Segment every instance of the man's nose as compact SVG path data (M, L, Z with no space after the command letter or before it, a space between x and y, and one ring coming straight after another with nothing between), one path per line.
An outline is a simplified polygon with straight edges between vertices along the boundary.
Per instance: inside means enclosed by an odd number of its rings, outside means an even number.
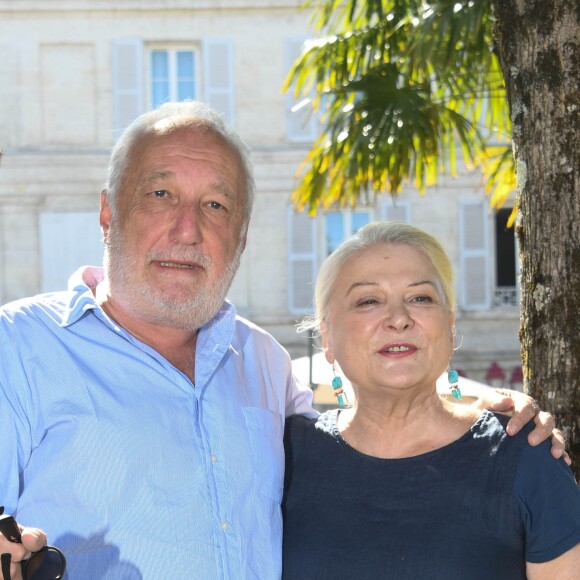
M200 243L202 238L202 231L201 226L202 216L197 208L189 207L176 208L171 230L170 235L173 240L185 245L190 245Z

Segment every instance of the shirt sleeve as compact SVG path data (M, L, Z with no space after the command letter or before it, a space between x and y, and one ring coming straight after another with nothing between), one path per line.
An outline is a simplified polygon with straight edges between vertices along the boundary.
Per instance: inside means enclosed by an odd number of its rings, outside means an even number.
M26 379L21 370L21 364L19 360L15 360L14 355L11 351L8 339L0 323L0 463L2 473L0 480L0 505L5 506L5 512L9 514L15 513L17 508L20 490L20 479L25 463L30 455L31 444L31 430L29 421L25 410L28 404L26 396L27 390Z
M298 414L313 418L317 417L320 414L312 407L313 393L310 388L300 384L292 374L291 374L288 380L286 391L286 410L285 414L286 418Z
M514 490L525 528L526 542L526 562L541 563L556 558L580 543L580 490L574 479L572 472L563 459L556 460L550 453L551 444L549 440L536 447L525 444L517 471Z

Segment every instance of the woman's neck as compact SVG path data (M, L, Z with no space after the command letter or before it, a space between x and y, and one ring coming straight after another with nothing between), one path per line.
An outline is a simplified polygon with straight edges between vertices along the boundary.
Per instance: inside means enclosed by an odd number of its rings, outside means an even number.
M352 409L342 410L338 418L338 427L342 436L349 445L362 453L381 458L399 458L417 456L442 447L458 439L469 430L479 415L479 411L442 400L434 389L429 392L423 392L416 396L403 396L399 393L391 398L382 396L379 400L360 397Z

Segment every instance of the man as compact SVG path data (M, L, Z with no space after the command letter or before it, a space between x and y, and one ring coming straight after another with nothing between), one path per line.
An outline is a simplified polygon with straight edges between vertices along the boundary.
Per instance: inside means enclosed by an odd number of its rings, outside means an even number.
M277 578L280 573L281 527L280 503L283 481L282 435L285 416L297 413L312 414L310 392L295 385L288 355L268 334L238 316L225 298L245 245L254 192L248 149L214 112L199 103L168 104L135 120L113 149L107 187L101 194L100 220L105 244L104 270L87 267L72 279L68 291L14 302L0 311L0 419L1 503L22 522L37 524L68 557L68 578L87 580L94 578L150 579ZM13 546L0 536L0 552L11 552L15 562L47 540L42 531L25 530L22 546ZM538 433L552 429L549 417Z

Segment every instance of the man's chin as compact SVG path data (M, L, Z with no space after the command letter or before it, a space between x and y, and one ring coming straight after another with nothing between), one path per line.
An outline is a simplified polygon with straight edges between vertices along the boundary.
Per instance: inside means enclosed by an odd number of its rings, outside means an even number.
M206 301L177 299L176 297L169 297L161 303L158 299L150 303L149 311L142 314L152 322L159 325L184 330L195 331L211 320L217 313L220 309L223 303L223 299L217 299L217 297L210 301Z

